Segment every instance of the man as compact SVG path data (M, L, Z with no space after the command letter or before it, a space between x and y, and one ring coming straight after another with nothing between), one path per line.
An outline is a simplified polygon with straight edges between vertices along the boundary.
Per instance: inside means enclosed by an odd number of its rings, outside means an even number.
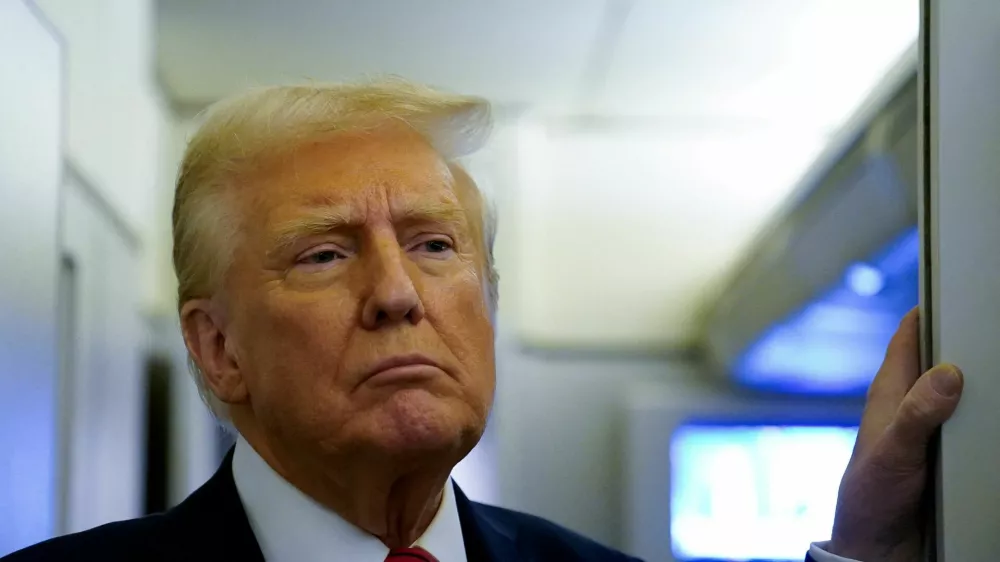
M174 212L174 256L183 331L198 383L212 411L238 431L239 440L214 477L179 506L160 515L110 525L43 543L12 555L8 560L237 560L359 562L388 560L493 561L624 561L630 558L540 518L470 502L448 475L482 435L494 394L494 315L498 290L492 255L494 221L483 196L455 160L480 146L489 128L489 107L479 98L448 95L404 82L374 84L268 88L215 105L188 146L177 182ZM817 561L834 554L868 561L906 558L919 547L917 508L928 435L953 412L962 378L944 366L917 379L915 314L905 320L873 387L854 459L845 477L833 542L812 549ZM947 392L934 394L939 379Z

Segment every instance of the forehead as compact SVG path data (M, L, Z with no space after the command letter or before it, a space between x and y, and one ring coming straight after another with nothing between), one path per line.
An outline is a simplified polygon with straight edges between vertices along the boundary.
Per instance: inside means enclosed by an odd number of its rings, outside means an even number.
M291 218L299 211L317 207L337 207L343 212L362 216L377 212L404 213L413 207L460 208L462 199L456 191L455 181L446 162L422 136L412 130L400 127L388 127L379 130L340 134L323 141L305 145L282 157L259 163L248 186L254 196L243 198L245 212L258 224Z

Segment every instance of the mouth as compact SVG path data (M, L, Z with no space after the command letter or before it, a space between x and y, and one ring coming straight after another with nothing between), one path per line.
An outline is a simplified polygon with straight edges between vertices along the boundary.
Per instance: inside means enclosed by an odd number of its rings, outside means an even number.
M379 362L365 375L363 383L379 385L408 384L417 383L446 374L444 370L438 363L427 357L419 354L392 356Z

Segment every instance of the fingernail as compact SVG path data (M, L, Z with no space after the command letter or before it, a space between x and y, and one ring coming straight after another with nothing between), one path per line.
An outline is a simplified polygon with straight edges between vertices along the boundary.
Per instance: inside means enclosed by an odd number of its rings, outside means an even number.
M952 368L944 368L932 373L931 384L932 388L941 396L949 398L956 396L960 392L961 386L961 376Z

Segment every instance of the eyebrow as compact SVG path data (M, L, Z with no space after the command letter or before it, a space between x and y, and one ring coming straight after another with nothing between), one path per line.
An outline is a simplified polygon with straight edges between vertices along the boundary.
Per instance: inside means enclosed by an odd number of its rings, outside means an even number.
M305 237L327 233L346 228L357 228L364 224L364 220L349 213L346 209L336 206L321 206L311 209L302 216L278 225L274 231L268 255L279 255ZM431 223L448 225L456 229L461 229L467 227L467 218L464 210L449 203L433 201L422 200L409 204L404 204L404 210L394 216L393 222L397 224L408 224Z
M277 226L271 236L270 250L267 255L279 255L305 237L329 232L359 224L358 220L352 217L342 209L334 207L313 208L303 216L283 223Z

